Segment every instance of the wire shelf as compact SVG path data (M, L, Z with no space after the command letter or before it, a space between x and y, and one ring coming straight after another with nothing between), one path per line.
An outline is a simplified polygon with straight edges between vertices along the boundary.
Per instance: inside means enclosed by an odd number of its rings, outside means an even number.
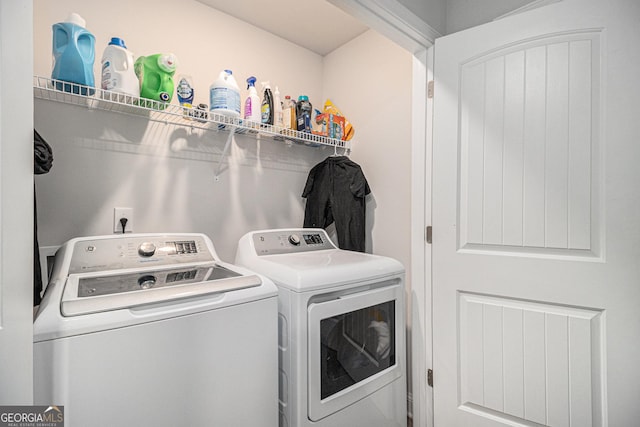
M314 147L323 146L329 146L350 151L351 142L280 127L247 121L239 118L230 117L209 111L183 107L158 101L141 98L73 83L60 81L34 75L33 84L35 98L75 105L91 109L105 110L122 114L144 117L148 120L210 131L230 131L236 134L245 134L260 138L266 137L271 139L283 141L291 141Z

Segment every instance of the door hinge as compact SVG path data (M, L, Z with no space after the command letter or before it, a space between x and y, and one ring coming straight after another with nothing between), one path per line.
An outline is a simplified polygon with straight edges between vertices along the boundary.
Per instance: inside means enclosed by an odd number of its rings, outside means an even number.
M431 80L429 81L428 82L427 93L427 97L428 99L432 99L434 96L434 82L435 81Z
M425 239L428 244L432 244L432 226L427 226L426 228L425 235Z
M428 369L427 374L427 380L428 386L433 387L433 373L432 369Z

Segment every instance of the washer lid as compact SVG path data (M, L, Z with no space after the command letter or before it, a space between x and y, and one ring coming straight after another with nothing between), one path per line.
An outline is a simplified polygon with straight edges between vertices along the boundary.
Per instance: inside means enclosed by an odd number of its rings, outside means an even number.
M176 268L157 270L141 269L124 273L110 274L73 274L69 276L62 296L61 307L62 315L66 317L107 311L218 293L254 287L263 284L258 275L243 275L213 263L201 265L187 265Z
M331 287L338 285L376 279L404 273L404 268L401 263L394 259L382 256L337 249L318 250L319 251L257 256L244 258L244 266L271 279L279 286L300 292Z

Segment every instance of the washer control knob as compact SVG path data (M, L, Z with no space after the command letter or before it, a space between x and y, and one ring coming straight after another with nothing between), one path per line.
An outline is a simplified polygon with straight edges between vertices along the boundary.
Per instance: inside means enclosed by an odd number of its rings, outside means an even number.
M147 257L153 256L156 250L156 246L151 242L143 242L138 248L138 252L140 256Z
M300 245L300 240L299 236L295 234L291 234L290 236L289 234L288 240L291 244L296 246Z
M156 283L156 277L152 275L146 275L139 278L138 281L140 288L144 289L148 289L153 287Z

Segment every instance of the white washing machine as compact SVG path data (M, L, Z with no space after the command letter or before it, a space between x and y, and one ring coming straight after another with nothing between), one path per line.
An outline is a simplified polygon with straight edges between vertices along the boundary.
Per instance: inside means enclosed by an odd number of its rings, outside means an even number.
M279 406L281 427L377 427L406 426L407 421L404 286L404 268L398 261L385 257L337 249L323 229L282 229L250 232L240 239L235 262L271 278L278 287L279 333Z
M64 405L66 427L109 426L278 426L277 395L277 289L271 281L246 269L221 262L209 238L202 234L138 234L78 238L65 243L57 253L51 279L34 321L34 400L36 405Z

